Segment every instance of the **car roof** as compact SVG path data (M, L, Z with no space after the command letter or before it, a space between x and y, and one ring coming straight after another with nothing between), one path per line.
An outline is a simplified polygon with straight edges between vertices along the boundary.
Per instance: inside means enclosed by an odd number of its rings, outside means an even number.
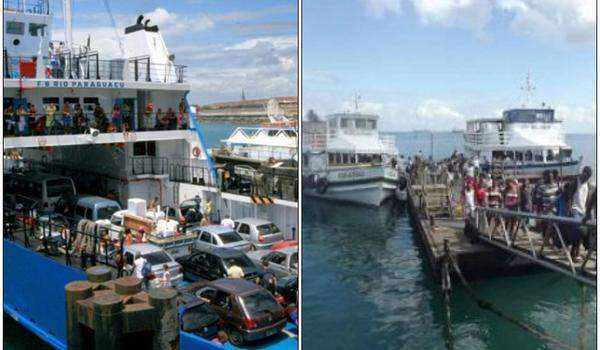
M120 207L120 205L116 201L102 197L98 196L88 195L82 195L77 198L77 204L80 205L85 205L89 206L94 205L99 203L108 204Z
M209 233L218 234L234 231L234 230L228 227L221 225L209 225L205 226L198 226L194 227L194 230L201 230L209 232Z
M217 247L211 247L209 248L204 248L199 250L202 252L207 252L225 259L228 258L232 258L240 256L245 256L245 255L242 251L235 249L231 248Z
M135 253L140 252L141 254L145 254L158 251L164 251L163 249L159 247L152 244L144 243L136 243L124 247L124 251L129 251Z
M270 221L265 220L257 218L253 218L249 217L250 218L244 218L236 220L235 221L252 225L259 225L271 223Z
M243 294L249 292L259 290L263 288L254 283L243 279L234 279L224 278L226 279L221 279L210 282L209 285L232 294Z

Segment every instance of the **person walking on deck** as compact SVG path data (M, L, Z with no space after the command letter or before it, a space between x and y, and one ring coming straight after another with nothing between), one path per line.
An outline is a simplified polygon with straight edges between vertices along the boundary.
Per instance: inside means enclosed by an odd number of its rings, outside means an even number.
M589 180L592 175L592 170L590 166L585 166L577 180L574 184L576 187L572 190L573 194L571 200L571 211L570 216L580 221L585 217L589 192ZM574 261L581 262L580 251L581 240L585 234L585 228L579 227L575 233L579 236L574 239L571 251L571 255Z

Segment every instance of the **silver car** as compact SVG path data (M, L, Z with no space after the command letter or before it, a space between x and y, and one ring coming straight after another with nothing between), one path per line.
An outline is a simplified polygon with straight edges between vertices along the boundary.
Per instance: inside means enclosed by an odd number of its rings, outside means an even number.
M278 242L283 241L283 234L276 225L266 220L254 218L244 218L235 221L235 229L244 239L250 242L255 249L270 249L273 244Z
M247 253L247 256L256 264L262 266L279 278L292 275L298 276L298 246L288 247L276 250L260 250Z
M143 243L140 243L124 246L124 253L126 264L133 268L136 253L139 252L152 266L152 273L154 277L150 282L152 288L161 287L162 283L163 275L165 271L162 265L167 264L171 277L171 285L176 286L180 284L183 279L183 270L180 264L176 262L173 257L161 248L151 244Z
M236 249L247 253L251 248L251 243L245 240L236 232L232 229L221 225L209 225L203 226L191 229L199 234L195 244L197 249L206 250L206 248L211 248L218 247Z

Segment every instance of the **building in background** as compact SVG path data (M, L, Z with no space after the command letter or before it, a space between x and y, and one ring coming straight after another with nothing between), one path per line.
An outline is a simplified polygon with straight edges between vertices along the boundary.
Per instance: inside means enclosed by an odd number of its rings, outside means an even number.
M280 113L289 120L298 120L298 99L295 95L291 97L276 97L264 99L245 100L244 98L240 101L218 103L206 105L196 105L196 109L198 117L201 121L210 122L230 122L248 124L259 124L269 122L268 113L268 108L269 104L276 104Z

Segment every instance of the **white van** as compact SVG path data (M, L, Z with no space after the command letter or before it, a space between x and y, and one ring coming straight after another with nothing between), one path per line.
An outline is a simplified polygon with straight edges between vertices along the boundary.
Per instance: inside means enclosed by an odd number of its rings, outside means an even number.
M75 185L72 178L53 174L36 172L34 173L16 174L8 176L5 181L5 187L9 192L21 195L38 201L39 209L43 209L46 205L50 208L53 208L58 200L63 196L71 196L76 194Z

